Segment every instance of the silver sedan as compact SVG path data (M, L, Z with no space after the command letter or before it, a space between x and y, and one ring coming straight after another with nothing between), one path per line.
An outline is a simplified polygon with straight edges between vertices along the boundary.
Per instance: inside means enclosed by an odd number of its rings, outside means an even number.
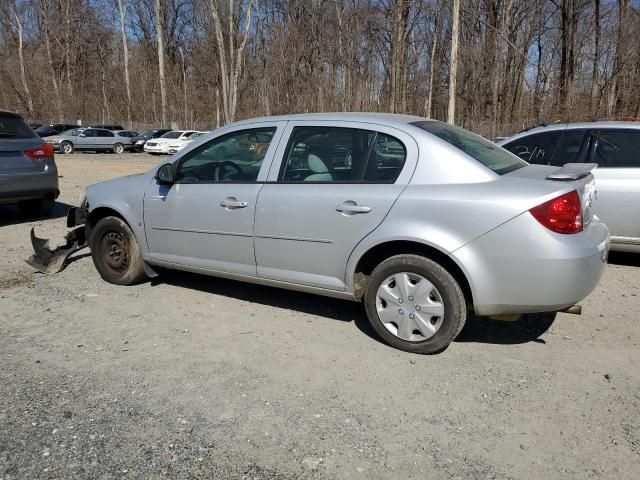
M392 346L411 352L430 353L442 351L460 332L470 314L506 319L534 313L543 323L561 310L570 309L593 290L604 271L609 242L608 228L593 215L594 181L589 164L554 167L531 165L482 137L443 123L412 116L344 113L282 116L248 120L228 125L194 141L160 167L143 174L97 183L87 188L84 202L70 214L75 249L88 242L95 266L104 280L128 286L155 274L158 266L360 301L375 331Z
M79 128L68 130L59 135L46 137L45 141L53 146L55 150L65 154L69 154L76 150L80 151L84 150L91 151L106 151L120 154L133 148L132 137L127 133L122 135L116 132L105 129L95 128Z

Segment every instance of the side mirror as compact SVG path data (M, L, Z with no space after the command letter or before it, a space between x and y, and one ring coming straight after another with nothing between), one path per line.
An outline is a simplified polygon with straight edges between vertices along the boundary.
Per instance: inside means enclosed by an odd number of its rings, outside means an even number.
M174 182L173 165L170 163L166 163L159 167L155 176L156 180L159 184L172 185Z
M79 137L84 137L82 138L86 137L86 134L82 133L81 133L80 132Z

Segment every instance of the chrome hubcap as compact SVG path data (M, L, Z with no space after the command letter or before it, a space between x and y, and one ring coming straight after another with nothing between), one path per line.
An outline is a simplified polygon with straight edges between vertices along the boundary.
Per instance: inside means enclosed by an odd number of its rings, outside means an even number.
M387 330L397 337L409 342L419 342L430 338L437 333L443 323L444 315L444 306L441 295L432 283L424 277L415 273L401 272L390 276L382 282L378 289L376 297L376 309L379 318Z

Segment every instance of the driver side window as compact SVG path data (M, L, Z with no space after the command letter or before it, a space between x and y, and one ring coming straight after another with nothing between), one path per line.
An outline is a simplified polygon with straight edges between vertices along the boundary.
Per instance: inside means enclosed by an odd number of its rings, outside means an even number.
M245 183L257 181L259 171L272 139L276 131L276 127L250 129L234 132L214 139L204 144L191 152L181 160L177 168L176 183Z

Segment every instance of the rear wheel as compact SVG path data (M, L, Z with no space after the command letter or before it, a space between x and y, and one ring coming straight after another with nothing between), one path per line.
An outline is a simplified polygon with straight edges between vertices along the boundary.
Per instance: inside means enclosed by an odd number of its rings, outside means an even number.
M119 285L130 285L141 282L145 277L144 264L137 241L129 226L120 218L111 216L102 219L92 228L89 244L94 264L102 278L107 282Z
M46 216L50 214L55 204L55 200L52 196L48 196L42 199L36 199L23 201L18 204L19 207L23 213L29 216Z
M61 143L60 148L60 152L64 154L69 154L73 153L74 148L72 143L67 141L65 141Z
M118 154L122 154L124 152L124 148L123 144L119 143L115 143L112 148L114 153Z
M364 297L365 308L371 325L382 338L393 347L409 352L430 354L442 351L452 342L462 329L466 320L466 303L462 290L452 275L438 263L422 256L405 254L392 257L379 264L370 275Z

